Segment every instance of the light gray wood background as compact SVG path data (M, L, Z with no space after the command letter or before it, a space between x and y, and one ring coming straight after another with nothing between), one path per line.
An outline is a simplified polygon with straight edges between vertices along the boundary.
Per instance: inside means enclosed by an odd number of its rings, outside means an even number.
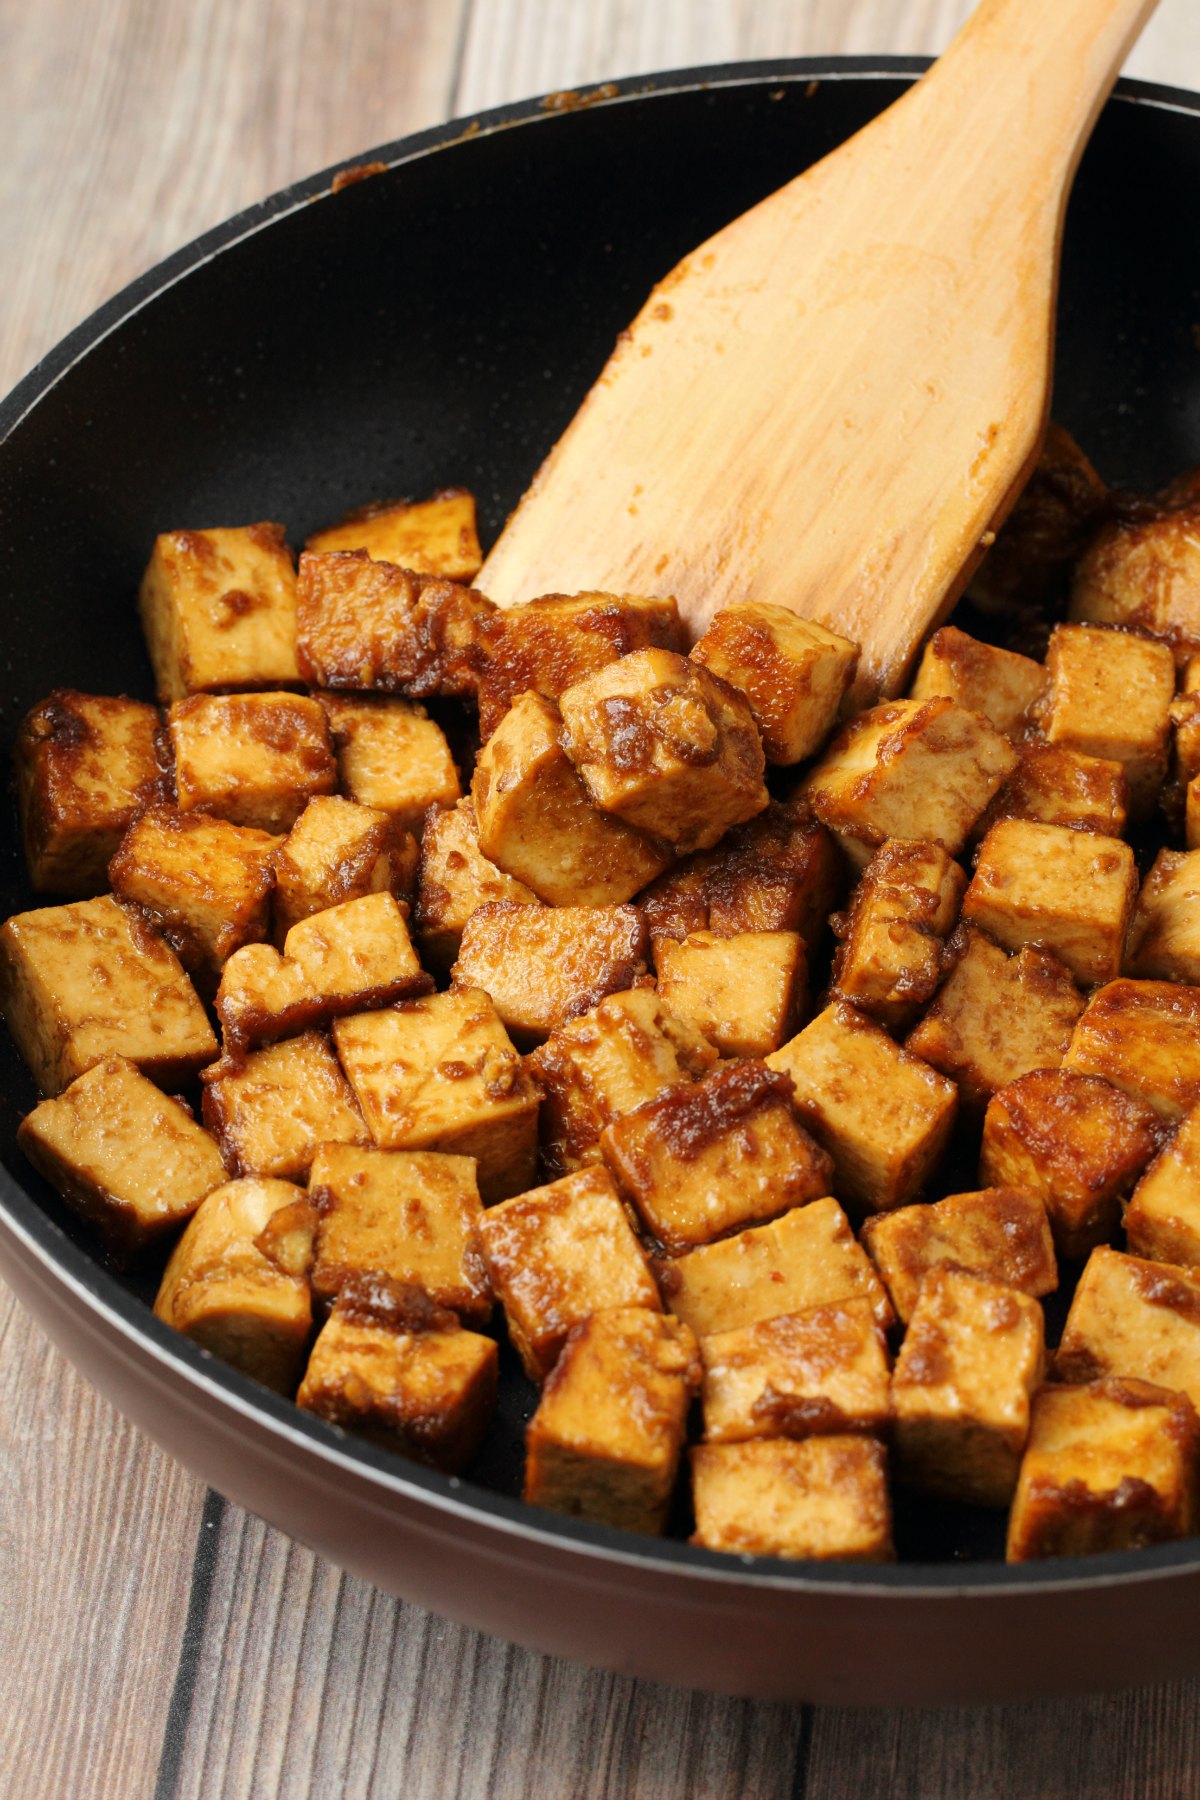
M0 1794L43 1800L123 1800L139 1796L405 1795L407 1800L709 1797L714 1799L981 1800L1042 1795L1062 1800L1175 1799L1200 1793L1200 1685L1184 1684L1080 1702L928 1713L803 1709L715 1699L590 1672L491 1641L384 1597L210 1494L103 1404L0 1288ZM6 251L0 303L0 392L67 330L136 273L209 225L294 178L422 126L525 95L658 68L777 55L939 51L969 9L968 0L338 0L0 0L0 240ZM1195 0L1164 0L1129 67L1146 78L1200 87L1200 11Z

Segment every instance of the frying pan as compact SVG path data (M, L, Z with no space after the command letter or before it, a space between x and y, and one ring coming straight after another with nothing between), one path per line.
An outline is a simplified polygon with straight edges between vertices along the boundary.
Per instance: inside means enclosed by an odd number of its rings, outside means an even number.
M156 531L280 518L297 540L361 501L463 483L475 489L490 541L649 287L683 252L863 125L926 66L910 59L775 62L665 75L570 99L513 106L366 153L385 168L335 191L329 171L282 192L207 235L137 281L65 340L0 406L0 738L9 746L20 714L55 685L151 695L132 595ZM224 1494L356 1573L416 1603L541 1650L679 1684L774 1698L887 1704L1013 1698L1156 1680L1200 1668L1200 1542L1008 1569L1000 1560L1000 1521L952 1507L899 1511L900 1563L882 1568L740 1559L561 1519L520 1503L520 1438L534 1399L508 1356L497 1428L464 1479L444 1478L369 1447L296 1410L161 1326L148 1311L152 1280L116 1276L15 1148L16 1126L36 1094L8 1040L0 1044L0 1271L61 1350L137 1425ZM1108 105L1085 157L1067 218L1055 409L1114 484L1152 486L1200 460L1200 97L1126 81ZM0 900L5 914L31 905L11 816L0 837Z

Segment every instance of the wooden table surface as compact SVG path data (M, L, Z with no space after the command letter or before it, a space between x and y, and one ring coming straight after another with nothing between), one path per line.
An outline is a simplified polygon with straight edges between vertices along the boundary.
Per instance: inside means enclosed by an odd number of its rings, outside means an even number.
M408 1800L704 1796L719 1800L813 1800L1178 1797L1200 1794L1200 1684L1186 1683L1078 1702L926 1712L794 1708L706 1697L585 1670L484 1638L380 1594L218 1498L132 1430L53 1349L3 1289L0 1296L0 1794L45 1799L401 1794ZM139 271L211 224L294 178L420 127L518 97L646 70L775 55L938 51L969 9L968 0L339 0L35 0L0 0L0 115L7 129L0 176L0 240L9 246L0 319L0 391L6 390L60 335ZM1200 89L1200 11L1195 0L1162 0L1129 72Z

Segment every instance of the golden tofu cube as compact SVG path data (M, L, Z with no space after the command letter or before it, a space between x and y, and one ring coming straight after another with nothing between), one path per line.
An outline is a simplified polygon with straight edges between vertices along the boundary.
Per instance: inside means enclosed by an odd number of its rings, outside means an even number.
M767 1060L767 1066L791 1076L795 1087L794 1104L800 1120L832 1158L837 1190L865 1211L884 1211L911 1199L930 1176L948 1141L958 1107L954 1084L894 1041L863 1014L837 1001Z
M1121 979L1110 982L1092 995L1073 1032L1062 1068L1100 1076L1131 1095L1145 1099L1163 1119L1176 1120L1200 1101L1200 992L1188 985Z
M318 1147L331 1143L366 1144L370 1137L353 1095L324 1036L313 1031L253 1052L240 1061L224 1059L203 1072L203 1121L217 1139L229 1174L305 1181Z
M671 1311L686 1322L700 1338L738 1330L778 1316L865 1298L879 1327L887 1329L896 1317L877 1273L836 1200L825 1197L795 1209L772 1222L713 1243L658 1266L660 1286Z
M704 1548L738 1554L809 1560L888 1561L893 1557L885 1448L871 1437L832 1434L798 1440L775 1438L695 1447L690 1454L697 1529L690 1542Z
M1043 1380L1045 1360L1044 1321L1038 1301L1006 1286L943 1267L931 1273L924 1281L896 1362L892 1385L894 1459L899 1478L928 1493L985 1506L1006 1506L1013 1495L1029 1430L1031 1398Z
M760 1058L781 1046L797 1029L807 1005L808 987L804 941L795 932L750 932L729 936L702 931L691 934L681 943L662 941L657 960L659 994L670 1011L703 1034L725 1057Z
M642 987L611 995L590 1011L567 1022L530 1056L528 1066L543 1096L540 1127L542 1158L553 1173L565 1174L601 1160L600 1137L607 1124L672 1088L709 1072L717 1061L717 1053L700 1033L668 1012L653 987Z
M1186 476L1163 495L1154 510L1144 505L1126 516L1119 515L1103 527L1077 565L1071 595L1070 618L1144 631L1166 640L1180 657L1200 648L1200 492Z
M378 892L390 892L403 899L411 890L418 854L416 839L400 829L388 813L338 796L321 796L311 799L275 852L274 936L281 947L291 926L333 904Z
M494 902L476 909L464 928L458 957L450 973L456 988L481 989L489 994L504 1025L518 1045L530 1046L610 994L625 990L646 973L646 930L640 912L633 906L585 906L533 907L511 902Z
M682 1252L757 1222L768 1220L829 1192L831 1160L794 1120L788 1078L754 1062L731 1062L694 1084L676 1087L611 1123L600 1137L603 1157L651 1234L670 1252Z
M291 829L313 795L330 793L337 787L337 772L323 710L315 700L290 693L260 693L243 695L195 695L170 707L168 727L175 764L177 803L181 812L199 808L235 824L281 835Z
M1047 679L1045 668L1031 659L976 639L952 625L935 631L926 644L909 694L913 700L924 701L937 697L949 698L970 712L983 715L999 731L1011 738L1018 738L1024 729L1030 709L1045 690Z
M1046 665L1051 684L1039 710L1039 723L1048 743L1123 764L1129 784L1132 816L1145 818L1153 807L1166 774L1171 704L1175 693L1175 663L1168 645L1125 632L1092 625L1058 625L1051 636Z
M1200 693L1197 686L1200 682L1200 657L1192 657L1186 667L1181 694L1171 703L1170 715L1173 728L1174 768L1176 778L1186 786L1200 771Z
M516 699L529 690L555 701L576 681L634 651L655 647L676 651L684 649L682 627L674 599L588 592L572 596L552 594L496 612L486 628L487 665L479 685L479 729L486 742Z
M295 651L296 578L282 525L261 523L245 527L167 532L158 537L139 589L140 615L160 700L167 704L196 693L217 690L270 688L300 680Z
M483 563L477 532L475 499L468 490L449 487L420 502L396 501L372 502L347 514L341 521L308 537L306 549L316 553L365 550L371 558L409 570L456 581L471 581Z
M1027 819L1051 825L1118 837L1124 833L1129 815L1129 784L1120 762L1093 757L1055 745L1036 742L1023 746L1018 766L999 790L975 828L981 838L1001 819Z
M956 1082L963 1106L980 1111L993 1093L1031 1070L1057 1068L1065 1055L1075 1024L1085 1004L1069 972L1053 954L1027 947L1010 956L984 933L964 925L950 942L951 972L921 1021L906 1039L906 1048Z
M661 1311L658 1290L610 1176L602 1169L591 1167L488 1208L478 1226L492 1285L504 1307L509 1334L530 1379L539 1383L551 1372L571 1329L602 1310L630 1307Z
M1064 428L1050 421L1039 461L970 584L970 598L986 612L1002 616L1007 625L1020 611L1058 598L1070 569L1096 533L1108 510L1109 492L1086 456Z
M670 849L595 807L561 744L562 723L554 702L527 692L509 709L478 756L472 784L480 850L486 858L551 905L614 905L627 901L670 862Z
M305 1273L291 1273L270 1255L272 1226L302 1218L308 1207L303 1190L287 1181L249 1179L232 1181L210 1192L194 1213L170 1258L154 1304L155 1316L208 1351L274 1390L291 1395L299 1379L312 1326L310 1283Z
M217 1146L182 1103L163 1094L125 1058L114 1055L93 1066L56 1097L44 1100L20 1123L17 1142L29 1160L66 1202L98 1232L107 1249L122 1261L134 1258L184 1222L208 1193L225 1183L226 1175Z
M352 800L390 815L399 829L420 832L426 810L433 805L452 805L462 794L458 772L444 733L419 704L401 699L360 696L350 697L332 693L320 695L334 744L341 787Z
M962 903L963 920L983 928L999 943L1013 952L1029 946L1051 952L1085 986L1106 981L1119 972L1125 939L1137 897L1137 872L1131 848L1116 838L1025 820L1005 819L992 827L982 843L974 875Z
M1030 1433L1009 1520L1006 1557L1009 1562L1133 1549L1194 1534L1198 1526L1197 1449L1200 1434L1194 1409L1186 1397L1141 1380L1102 1380L1086 1386L1047 1386L1034 1398Z
M284 945L284 959L297 964L314 992L320 997L325 1016L387 1005L431 990L433 981L423 970L411 940L404 911L390 892L379 892L336 904L292 926Z
M678 854L711 847L733 826L754 816L768 804L762 743L750 708L743 696L693 661L673 651L653 648L632 653L575 683L561 695L564 746L596 806L671 845Z
M1174 1135L1142 1175L1124 1212L1123 1223L1129 1250L1141 1258L1200 1268L1200 1109L1193 1109L1182 1119Z
M1162 849L1142 884L1125 948L1124 971L1129 975L1192 984L1200 983L1200 852L1180 853Z
M689 1401L700 1379L695 1340L686 1326L657 1312L628 1307L597 1312L571 1330L527 1429L524 1498L534 1505L619 1528L655 1534L663 1530L683 1445Z
M214 1005L221 1025L225 1052L233 1058L250 1049L309 1029L329 1015L299 962L287 961L272 945L250 944L232 953L223 967Z
M1200 776L1192 779L1187 785L1185 804L1185 843L1189 850L1200 848Z
M835 724L843 698L857 670L859 645L783 606L747 600L728 603L716 615L691 652L692 657L745 695L760 731L768 762L788 766L815 754Z
M835 833L850 860L860 868L887 838L913 839L939 844L953 856L962 850L977 819L1018 760L1017 752L1005 737L980 716L941 696L931 700L897 700L864 712L835 739L802 784L817 816Z
M335 1298L350 1277L377 1273L402 1284L420 1288L430 1299L470 1322L486 1323L492 1310L492 1293L478 1237L482 1213L473 1158L426 1152L389 1152L340 1144L322 1146L313 1161L308 1190L318 1218L312 1279L314 1295L324 1300Z
M474 1454L495 1407L498 1385L498 1350L494 1340L463 1328L454 1314L432 1305L424 1294L375 1274L348 1279L314 1346L297 1397L298 1406L377 1445L453 1474L461 1470Z
M433 807L426 816L421 844L414 922L423 954L433 966L447 971L458 955L464 926L478 907L497 901L537 906L539 897L522 882L504 872L486 858L480 849L473 801L467 795L453 807Z
M833 922L840 939L832 973L831 990L891 1032L911 1024L922 1004L933 996L944 975L943 941L954 925L967 877L941 846L891 838L873 855L852 895L847 913Z
M890 1376L886 1341L868 1300L851 1300L776 1317L702 1339L704 1441L717 1443L776 1436L799 1438L817 1434L865 1432L885 1433L890 1423Z
M536 1162L538 1095L488 996L478 990L429 995L384 1011L352 1015L334 1022L333 1033L337 1051L377 1145L385 1150L431 1150L477 1158L479 1191L486 1203L520 1192L532 1181Z
M1038 1194L1021 1188L1000 1186L950 1196L933 1204L912 1205L864 1222L861 1240L884 1282L898 1318L906 1324L912 1316L923 1284L933 1271L950 1269L1039 1298L1057 1289L1058 1272L1046 1208Z
M113 1055L126 1057L157 1085L172 1088L190 1079L217 1055L216 1040L195 989L174 953L137 912L106 896L18 914L0 926L0 1002L10 1033L42 1092L53 1096L87 1070Z
M1187 1394L1195 1406L1200 1403L1200 1272L1133 1256L1102 1246L1091 1253L1077 1287L1055 1359L1056 1378L1073 1383L1083 1383L1109 1376L1141 1378Z
M485 662L482 631L496 609L484 596L455 582L429 578L372 558L363 550L301 554L298 581L297 657L301 675L313 686L328 689L378 690L412 696L474 696Z
M107 866L137 808L159 797L168 779L159 763L159 717L156 707L129 698L94 696L58 688L25 716L19 729L14 754L19 815L28 870L34 891L82 898L108 891Z

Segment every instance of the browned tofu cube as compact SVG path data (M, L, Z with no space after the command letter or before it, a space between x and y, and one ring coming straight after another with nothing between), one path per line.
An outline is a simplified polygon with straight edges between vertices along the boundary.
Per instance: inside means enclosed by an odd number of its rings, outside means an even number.
M261 693L242 695L195 695L172 706L167 720L175 766L177 802L180 811L200 809L237 824L281 835L292 827L313 795L331 793L337 786L337 771L322 707L313 699L289 693Z
M536 1163L538 1095L488 996L480 991L462 991L412 1000L386 1011L358 1014L335 1021L333 1033L339 1056L377 1145L388 1150L424 1149L477 1158L479 1191L485 1203L522 1191L532 1180Z
M189 1217L204 1197L227 1180L218 1147L182 1103L163 1094L126 1059L112 1055L77 1078L60 1096L42 1101L20 1124L17 1140L28 1159L66 1201L99 1235L118 1260L129 1260L160 1240Z
M602 1154L649 1231L669 1252L685 1251L756 1222L768 1220L830 1191L831 1161L794 1120L788 1078L752 1061L725 1063L701 1081L674 1089L608 1125L601 1137Z
M590 1009L607 995L625 990L646 973L647 936L641 914L633 906L528 906L511 902L493 902L476 909L464 927L459 954L451 972L454 987L487 991L508 1031L518 1045L534 1045L573 1017Z
M513 703L529 690L555 702L573 683L632 652L654 647L677 651L685 646L675 599L586 592L572 596L552 594L496 612L486 632L487 664L478 688L480 736L487 741Z
M1185 788L1200 772L1200 658L1193 656L1185 669L1182 691L1172 703L1170 710L1174 754L1173 768L1176 781Z
M967 878L941 846L891 838L873 855L852 895L848 911L833 922L840 939L832 973L831 990L891 1032L912 1024L923 1003L933 996L944 975L943 941L954 925Z
M1124 970L1128 975L1192 984L1200 983L1200 852L1179 853L1164 849L1159 852L1140 889L1125 949Z
M318 1215L312 1281L314 1294L323 1301L336 1297L351 1276L379 1273L396 1282L416 1287L469 1322L486 1323L492 1308L492 1293L478 1237L482 1213L473 1158L426 1152L389 1152L340 1144L323 1146L313 1159L308 1192Z
M889 1369L886 1341L868 1300L847 1301L783 1315L702 1339L704 1436L706 1442L735 1442L758 1437L805 1437L821 1433L885 1433L890 1422Z
M277 687L300 679L295 655L296 577L283 526L261 522L247 527L169 532L158 536L139 591L140 614L160 700L167 703L204 691Z
M245 944L262 942L268 935L276 839L268 833L199 812L181 812L169 806L152 806L137 814L109 867L113 893L142 907L187 968L211 995L228 956Z
M595 807L561 744L562 723L554 702L528 692L511 707L479 754L471 787L482 854L551 905L608 905L625 903L670 862L670 849Z
M953 1195L933 1204L912 1205L864 1222L861 1240L883 1279L898 1317L906 1324L912 1316L923 1284L932 1271L950 1269L1039 1298L1058 1287L1058 1272L1046 1208L1038 1194L1015 1187L993 1187L978 1191Z
M369 1142L367 1127L325 1036L310 1032L251 1053L239 1062L227 1058L204 1071L203 1118L220 1145L225 1164L231 1175L271 1177L304 1182L318 1147L331 1143L363 1144Z
M452 805L461 795L458 771L444 733L419 704L401 699L325 694L320 696L334 745L341 788L351 799L391 815L398 828L419 833L426 812L431 805Z
M43 1093L53 1094L112 1054L125 1057L157 1084L170 1089L188 1080L217 1056L216 1040L195 989L174 953L139 914L107 896L15 915L0 928L0 1001L9 1031Z
M577 682L560 696L565 748L595 804L629 824L663 840L682 853L714 846L730 827L753 817L768 804L762 743L751 710L742 695L690 659L672 651L653 648L635 652Z
M1051 952L1083 985L1104 982L1119 972L1124 943L1137 895L1137 875L1132 850L1119 839L1026 820L1006 819L993 826L982 843L974 876L963 899L962 918L986 930L996 941L1014 952L1028 946Z
M922 1020L905 1040L908 1049L957 1083L963 1105L981 1110L995 1091L1032 1070L1059 1067L1085 1003L1066 967L1052 954L1027 947L1010 956L982 932L961 926L950 946L951 972Z
M1102 1380L1086 1386L1047 1386L1034 1398L1030 1435L1010 1516L1007 1543L1008 1562L1139 1548L1195 1533L1198 1524L1197 1447L1200 1432L1193 1406L1186 1397L1140 1380Z
M446 971L457 957L464 927L473 913L481 906L497 901L526 905L538 905L538 898L528 886L497 868L480 850L473 802L468 795L451 808L434 806L427 814L422 837L415 909L415 927L424 957L434 966Z
M1092 625L1058 625L1052 634L1046 664L1051 684L1038 712L1041 727L1049 743L1122 764L1128 778L1132 816L1145 817L1152 809L1167 771L1170 709L1175 690L1174 660L1167 644L1126 632Z
M298 569L297 659L302 677L314 686L327 689L373 690L415 696L474 696L484 666L483 629L496 610L484 596L453 581L431 579L370 557L363 550L302 554Z
M795 1033L806 1007L808 986L804 941L794 932L749 932L724 937L702 930L689 935L681 944L663 940L657 960L659 994L669 1010L703 1034L726 1057L763 1058Z
M1200 848L1200 776L1192 779L1187 785L1185 801L1185 843L1189 850Z
M1079 1384L1109 1376L1141 1378L1187 1394L1194 1404L1200 1404L1200 1271L1134 1257L1103 1246L1093 1251L1080 1277L1055 1359L1056 1378Z
M387 501L370 503L347 514L341 521L308 537L305 548L315 553L364 550L373 558L416 572L463 582L473 579L483 563L477 532L475 499L468 490L448 487L423 502Z
M1028 713L1046 686L1046 673L1041 665L1031 659L980 641L951 625L935 631L926 644L909 695L920 702L941 696L952 700L967 710L985 716L997 730L1012 738L1019 737L1025 727Z
M1059 746L1036 742L1022 746L1020 762L995 796L975 829L981 838L1000 819L1025 819L1119 838L1126 828L1129 812L1129 784L1120 762L1085 755Z
M154 1303L155 1316L216 1356L277 1391L292 1395L301 1372L312 1325L310 1284L306 1273L291 1272L271 1255L273 1225L301 1223L309 1210L303 1190L287 1181L247 1179L220 1185L202 1200L170 1258Z
M232 953L223 967L215 999L215 1009L221 1024L225 1054L235 1057L250 1049L308 1030L330 1015L299 962L288 961L272 945L250 944Z
M899 1478L929 1493L984 1506L1006 1506L1012 1497L1029 1430L1031 1398L1043 1379L1045 1358L1043 1314L1038 1301L1003 1285L945 1268L933 1272L924 1281L896 1362L892 1387L894 1459Z
M1174 1135L1142 1175L1125 1210L1123 1222L1129 1250L1142 1258L1200 1268L1200 1109L1193 1109L1182 1119Z
M419 1289L406 1288L376 1274L348 1278L313 1348L297 1397L297 1405L378 1445L453 1474L470 1460L494 1410L498 1384L498 1353L495 1341L462 1327L456 1315L434 1305Z
M1186 477L1163 495L1157 507L1143 506L1106 524L1076 568L1069 614L1074 619L1144 631L1166 640L1180 656L1200 649L1200 490Z
M888 837L936 842L954 856L963 848L976 821L1018 760L1014 746L982 717L940 696L936 699L895 701L864 712L837 737L802 784L818 817L835 832L851 861L861 867Z
M430 991L434 983L421 966L409 934L404 910L390 893L380 892L340 903L297 923L288 933L284 948L285 960L298 964L311 988L319 996L326 1016L386 1005Z
M700 1033L671 1014L653 988L643 987L610 996L589 1012L567 1022L531 1055L528 1066L543 1096L540 1127L542 1157L552 1173L566 1173L601 1160L600 1137L607 1124L672 1088L689 1083L695 1076L706 1074L717 1062L717 1053Z
M1098 1075L1127 1092L1146 1100L1163 1119L1175 1120L1200 1101L1200 992L1186 985L1122 979L1108 983L1091 997L1074 1030L1063 1068Z
M878 1026L851 1007L836 1001L766 1061L768 1066L791 1076L795 1087L794 1104L802 1122L832 1158L837 1191L865 1211L883 1211L912 1199L935 1168L950 1135L957 1109L955 1085L910 1052L899 1047Z
M814 754L836 723L841 703L858 667L859 645L783 606L742 599L725 605L692 650L692 657L745 695L760 731L767 760L778 765L792 765Z
M986 612L1002 615L1007 625L1015 614L1057 598L1070 569L1095 534L1108 509L1108 490L1083 452L1064 428L1050 421L1037 466L971 582L970 598Z
M695 1341L688 1327L657 1312L628 1307L597 1312L571 1330L527 1429L524 1498L534 1505L628 1530L659 1534L664 1526L684 1439L688 1405L700 1378Z
M291 926L331 905L375 892L390 892L403 899L412 888L418 854L415 838L399 829L389 814L338 796L322 796L311 799L285 838L277 846L275 855L274 936L281 947Z
M69 689L57 689L26 715L19 729L14 754L19 813L27 866L34 891L83 898L108 890L107 867L137 807L159 797L167 779L159 758L159 717L156 707L129 698L86 695Z
M690 1454L697 1530L690 1541L707 1549L747 1555L809 1560L885 1561L892 1559L891 1518L884 1447L872 1437L830 1434L797 1440L775 1438L697 1447Z
M552 1369L570 1330L599 1311L626 1306L661 1311L659 1293L610 1176L601 1168L580 1171L489 1208L480 1222L480 1234L493 1288L504 1306L509 1333L531 1380L542 1382Z
M669 1308L702 1338L747 1327L774 1317L865 1298L881 1328L891 1326L895 1316L880 1278L855 1236L843 1210L834 1199L826 1197L800 1207L763 1226L747 1230L657 1266L660 1284Z

